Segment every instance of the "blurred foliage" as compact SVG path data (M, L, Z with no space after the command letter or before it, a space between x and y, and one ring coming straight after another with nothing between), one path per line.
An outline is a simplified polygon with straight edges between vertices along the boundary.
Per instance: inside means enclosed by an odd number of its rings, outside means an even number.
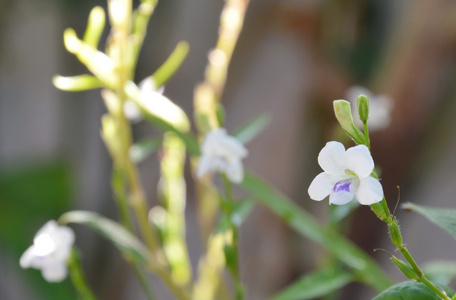
M60 162L52 162L47 164L35 165L0 171L0 250L7 259L17 262L18 268L20 255L31 245L36 229L50 219L55 219L63 212L68 210L71 197L71 179L69 167L65 164ZM36 293L35 299L51 300L76 299L74 291L68 281L63 284L49 284L43 280L40 270L27 270L21 274Z

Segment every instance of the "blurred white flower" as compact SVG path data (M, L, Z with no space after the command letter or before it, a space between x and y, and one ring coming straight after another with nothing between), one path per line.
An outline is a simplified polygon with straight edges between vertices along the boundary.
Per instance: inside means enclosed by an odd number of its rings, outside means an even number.
M369 131L376 131L386 129L390 125L391 121L391 115L393 107L393 100L387 95L376 95L366 88L361 86L353 86L347 90L346 95L347 100L352 104L353 115L355 116L355 123L358 127L362 127L363 125L359 118L356 102L357 97L362 94L369 98L369 117L367 122L369 127Z
M161 97L165 98L163 95L164 89L164 85L157 90L155 83L152 77L150 76L140 82L139 86L141 91L141 100L145 103L149 102L153 103L154 99L161 98ZM127 100L124 104L124 113L126 118L135 123L139 122L143 119L142 116L141 111L137 105L131 100Z
M202 155L199 160L196 172L196 176L199 178L209 173L217 171L220 172L225 173L231 182L238 183L242 182L244 174L243 167L241 159L246 157L248 153L247 149L237 140L233 137L228 135L224 128L218 128L220 129L213 130L206 135L201 146Z
M58 282L64 280L68 273L66 262L70 255L73 244L75 240L75 235L71 228L64 226L59 226L56 221L52 220L46 223L36 234L33 241L33 245L26 250L20 259L20 266L23 268L30 268L41 269L43 277L49 282Z
M369 205L379 202L383 199L383 190L380 182L376 179L370 176L374 168L374 163L370 153L367 147L363 145L359 145L345 150L344 146L338 142L333 141L327 143L325 147L320 151L318 158L318 162L324 171L318 175L312 182L308 190L311 199L321 201L329 195L329 200L330 204L342 205L352 201L355 195L360 204Z

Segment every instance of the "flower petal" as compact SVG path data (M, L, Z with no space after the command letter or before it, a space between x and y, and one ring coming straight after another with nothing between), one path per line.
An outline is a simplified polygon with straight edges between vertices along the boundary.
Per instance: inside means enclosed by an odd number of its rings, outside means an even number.
M330 198L329 200L330 204L343 205L348 203L352 201L355 195L355 193L351 191L338 191L340 192L332 193L331 192Z
M350 170L354 172L360 178L364 178L370 175L374 168L374 162L370 153L368 149L365 145L358 145L347 150L344 155L344 160L345 168Z
M244 175L243 167L241 161L239 160L232 160L226 167L226 174L230 181L238 184L242 182Z
M212 157L207 155L202 155L199 160L198 163L196 171L196 177L199 178L200 178L213 171L212 168Z
M26 268L35 267L34 262L34 257L35 259L34 252L34 246L30 246L22 255L19 262L21 267L24 268Z
M380 202L384 196L382 186L378 180L372 177L367 177L360 180L360 185L356 193L356 196L360 204L366 205L370 205L374 203Z
M318 158L318 162L319 164L325 172L334 175L339 175L344 174L344 157L345 149L343 145L339 142L331 141L326 144L324 148L320 152Z
M315 178L310 185L308 189L308 191L309 195L312 200L320 201L327 197L331 192L335 184L338 180L333 176L327 173L323 172L318 175Z
M348 177L350 178L345 178L337 182L334 186L330 194L330 198L329 200L330 204L343 205L348 203L353 200L354 197L359 185L359 180L356 178L352 178Z
M65 262L56 261L52 261L54 262L48 264L42 268L42 277L49 282L59 282L65 279L68 273L68 270Z

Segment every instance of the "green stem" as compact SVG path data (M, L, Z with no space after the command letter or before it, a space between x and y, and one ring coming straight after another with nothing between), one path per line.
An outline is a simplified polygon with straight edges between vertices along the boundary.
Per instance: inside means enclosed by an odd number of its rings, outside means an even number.
M419 281L423 283L431 289L443 299L446 300L451 300L445 293L441 291L431 283L428 279L423 276L421 280Z
M363 121L364 128L364 132L366 140L366 145L370 151L370 143L369 132L367 122L368 121L364 122Z
M385 197L382 201L382 206L384 211L380 212L377 210L373 209L374 213L387 224L390 234L391 240L398 248L403 256L416 273L419 278L415 280L423 283L427 286L444 300L451 300L445 293L441 291L431 282L427 279L418 265L405 245L402 241L403 239L399 229L399 226L395 217L391 215L386 203ZM406 276L408 275L404 273Z
M152 270L158 275L168 288L175 297L179 300L191 300L189 296L187 294L183 289L176 286L168 270L160 266L157 267Z
M235 287L236 300L242 300L244 297L244 289L241 281L239 267L239 234L238 227L234 224L232 220L233 210L235 204L232 192L232 187L231 183L226 174L221 174L224 182L226 198L222 204L222 211L225 213L229 223L232 234L231 244L226 246L232 247L232 251L231 263L227 265L233 279Z
M127 201L125 188L123 176L121 171L118 167L114 166L112 177L111 185L114 192L115 198L118 205L122 225L131 232L133 232L133 226ZM146 278L145 272L140 264L133 260L129 260L133 267L135 274L139 281L146 295L149 300L154 300L155 298L154 293Z
M68 262L68 266L70 271L70 276L73 284L82 298L85 300L95 300L97 299L89 287L86 281L82 270L81 265L79 258L79 254L78 254L76 249L73 249L70 258Z
M129 261L132 263L135 274L139 281L146 295L148 300L155 300L154 292L153 291L147 280L146 274L141 265L136 262L132 261Z

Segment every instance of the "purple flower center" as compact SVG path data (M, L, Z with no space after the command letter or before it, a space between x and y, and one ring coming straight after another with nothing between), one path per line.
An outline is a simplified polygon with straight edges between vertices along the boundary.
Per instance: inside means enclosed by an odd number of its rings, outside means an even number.
M350 185L353 183L351 179L345 179L336 183L333 188L333 192L335 193L343 191L348 192L350 192Z

